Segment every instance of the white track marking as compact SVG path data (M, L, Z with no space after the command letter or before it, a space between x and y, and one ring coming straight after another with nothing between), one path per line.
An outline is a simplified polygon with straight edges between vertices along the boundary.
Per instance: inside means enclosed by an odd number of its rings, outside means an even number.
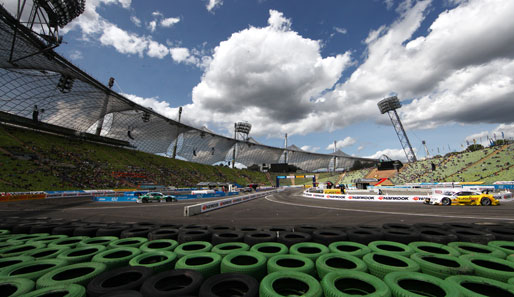
M272 199L274 198L268 198L272 195L264 197L265 199L271 202L302 207L317 208L323 209L338 210L354 212L375 213L380 214L403 215L411 216L432 217L457 218L466 219L471 219L494 220L505 220L514 221L514 218L485 217L479 216L464 216L450 215L428 214L417 214L400 212L378 211L369 210L351 209L335 207L320 206L312 205L307 205L289 202L279 201ZM349 202L352 203L359 203L357 202ZM303 198L303 196L299 196Z

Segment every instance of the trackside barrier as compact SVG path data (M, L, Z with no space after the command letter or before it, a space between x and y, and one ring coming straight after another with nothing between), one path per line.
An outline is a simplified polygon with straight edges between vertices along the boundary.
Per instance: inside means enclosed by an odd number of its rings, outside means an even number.
M46 195L46 193L42 192L29 192L25 193L0 193L0 202L6 202L15 201L28 200L45 199Z
M134 194L139 192L126 192L125 194L117 195L109 195L97 197L93 197L93 201L104 202L137 202L137 195ZM223 197L230 196L239 195L239 192L226 192L218 191L218 192L206 194L186 195L172 195L178 200L200 199L207 198Z
M306 191L302 193L304 197L320 199L334 200L355 201L364 201L387 202L419 202L423 203L426 198L431 198L428 196L411 196L403 195L405 196L389 195L358 195L348 194L347 195L337 194L310 193Z
M230 198L214 201L202 203L184 207L184 216L192 216L200 214L218 209L229 206L245 202L259 198L263 197L272 193L278 192L280 190L270 190L270 191L251 194L235 198Z

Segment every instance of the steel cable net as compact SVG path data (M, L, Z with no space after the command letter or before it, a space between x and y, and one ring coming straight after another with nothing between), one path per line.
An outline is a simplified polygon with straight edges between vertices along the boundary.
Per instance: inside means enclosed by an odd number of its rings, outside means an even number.
M177 139L177 150L176 155L189 161L208 164L232 160L232 151L236 140L181 124L133 102L113 91L90 76L50 49L45 49L48 45L26 28L19 24L4 8L0 6L0 111L31 119L35 105L40 110L39 121L87 133L96 134L99 123L103 123L99 135L114 139L126 141L137 150L170 155ZM249 142L237 141L236 162L246 165L278 163L284 151L282 148L271 147ZM308 171L327 167L333 156L295 151L289 153L288 162ZM63 88L63 82L69 84Z

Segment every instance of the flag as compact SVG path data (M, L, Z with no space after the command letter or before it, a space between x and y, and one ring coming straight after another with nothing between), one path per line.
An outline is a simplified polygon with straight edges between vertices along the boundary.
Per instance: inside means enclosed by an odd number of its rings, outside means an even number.
M473 143L476 144L476 139L473 139Z
M496 140L496 134L494 133L493 132L494 140Z
M502 132L502 139L505 139L504 132L502 130L501 134Z
M439 147L437 149L438 151L438 155L440 152Z
M467 146L469 146L470 145L469 140L466 140Z

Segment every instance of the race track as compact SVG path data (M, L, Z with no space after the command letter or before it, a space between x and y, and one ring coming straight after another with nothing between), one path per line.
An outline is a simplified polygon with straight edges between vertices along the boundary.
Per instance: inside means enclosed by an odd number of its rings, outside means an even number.
M0 203L0 214L3 218L16 216L22 218L46 216L51 218L76 219L99 222L151 222L158 223L195 224L266 227L271 226L292 226L300 224L309 224L323 226L343 226L363 224L380 226L385 223L401 223L408 224L424 222L440 223L451 222L514 222L514 203L506 202L499 206L484 207L476 206L431 206L420 203L396 202L363 202L324 200L301 197L301 190L289 190L247 202L192 217L183 217L184 206L200 203L200 200L169 203L137 204L132 202L94 202L89 199L82 198L52 199ZM201 202L212 200L217 199L202 199Z

